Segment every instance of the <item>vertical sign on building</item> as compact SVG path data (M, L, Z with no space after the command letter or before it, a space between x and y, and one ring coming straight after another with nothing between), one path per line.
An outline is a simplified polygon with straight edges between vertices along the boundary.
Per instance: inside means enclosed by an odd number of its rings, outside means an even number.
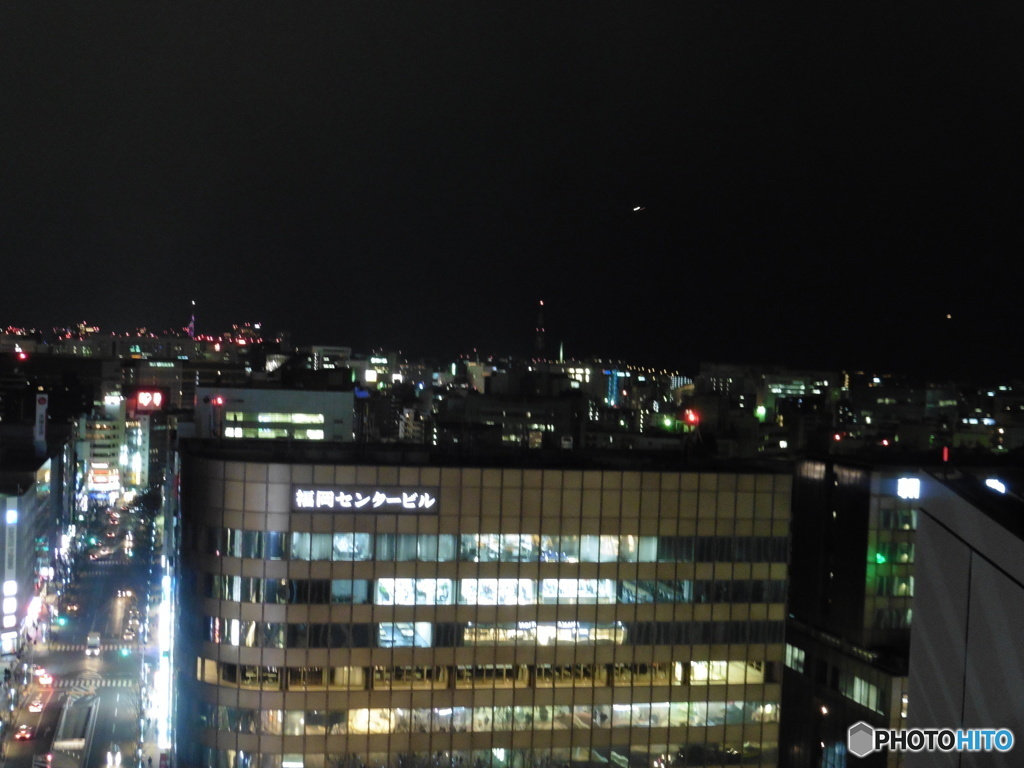
M3 653L10 653L16 637L15 629L17 622L17 570L16 565L18 509L18 498L9 496L6 500L4 535L3 627L4 632L0 636L3 646Z
M10 496L7 500L7 507L5 513L5 543L4 580L16 579L16 537L18 516L17 503L18 499Z
M46 444L46 415L48 403L48 395L42 394L37 396L33 436L37 455L41 455L45 454Z
M149 414L140 414L138 418L140 423L139 450L139 466L138 483L140 487L147 488L149 485L150 451L151 417Z

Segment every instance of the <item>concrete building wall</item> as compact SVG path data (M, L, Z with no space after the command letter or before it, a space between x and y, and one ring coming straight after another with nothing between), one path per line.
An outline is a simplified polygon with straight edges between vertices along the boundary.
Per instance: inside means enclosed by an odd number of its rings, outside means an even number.
M1017 739L1024 735L1024 699L1018 694L1024 670L1020 639L1024 634L1024 545L1019 503L981 488L979 482L956 477L947 485L934 478L922 484L914 622L911 644L908 726L914 728L1009 728ZM923 753L907 755L906 766L1007 766L1020 764L1015 750L983 754Z

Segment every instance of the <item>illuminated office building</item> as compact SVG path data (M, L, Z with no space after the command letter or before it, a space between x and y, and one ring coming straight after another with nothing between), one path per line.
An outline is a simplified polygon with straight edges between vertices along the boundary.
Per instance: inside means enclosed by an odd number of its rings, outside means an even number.
M354 440L354 397L352 391L218 387L197 387L196 392L195 415L195 435L202 438L214 437L229 440L255 439L260 440L286 440L349 442Z
M574 766L776 765L791 487L789 475L737 471L689 472L579 467L550 469L448 463L429 453L366 451L326 444L195 440L182 443L180 471L181 549L176 573L175 748L177 765L258 768L358 768Z

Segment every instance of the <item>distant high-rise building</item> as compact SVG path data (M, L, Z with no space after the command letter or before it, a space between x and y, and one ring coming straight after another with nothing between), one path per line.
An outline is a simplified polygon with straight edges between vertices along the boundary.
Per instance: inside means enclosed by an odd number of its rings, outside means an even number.
M537 322L535 330L535 352L538 358L543 358L546 348L543 312L544 303L542 299L538 306L538 311Z
M125 447L125 402L119 392L113 391L103 396L103 401L96 403L92 413L81 418L79 432L83 440L78 447L79 456L84 460L86 471L86 487L90 495L107 500L115 497L122 489L122 475L125 469L122 463L122 454Z

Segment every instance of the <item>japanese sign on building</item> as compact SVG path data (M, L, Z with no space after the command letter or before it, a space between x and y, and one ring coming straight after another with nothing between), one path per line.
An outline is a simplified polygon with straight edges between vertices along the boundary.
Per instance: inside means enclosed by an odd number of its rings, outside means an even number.
M292 489L292 511L334 512L425 513L437 513L437 488L394 488L370 486L333 486L295 485Z

